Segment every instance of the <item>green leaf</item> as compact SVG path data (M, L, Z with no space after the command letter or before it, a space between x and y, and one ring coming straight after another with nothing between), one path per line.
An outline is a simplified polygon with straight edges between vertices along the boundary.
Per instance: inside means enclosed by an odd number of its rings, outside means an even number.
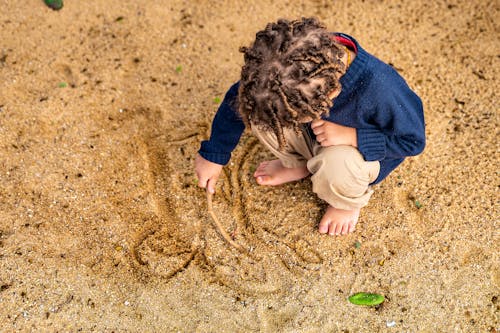
M179 73L182 71L182 66L180 65L178 65L175 69L176 72Z
M63 88L67 87L67 83L65 82L60 82L58 85L59 88Z
M52 9L56 10L60 10L63 6L63 0L44 0L45 4Z
M356 305L360 305L373 306L381 304L385 299L385 297L381 295L372 293L370 293L360 292L350 296L348 299L350 302Z
M423 205L417 200L415 200L415 206L419 209L423 207Z
M213 100L215 104L216 103L217 104L221 102L221 99L219 97L215 97Z
M357 240L354 244L355 248L358 249L361 247L361 243L358 241Z

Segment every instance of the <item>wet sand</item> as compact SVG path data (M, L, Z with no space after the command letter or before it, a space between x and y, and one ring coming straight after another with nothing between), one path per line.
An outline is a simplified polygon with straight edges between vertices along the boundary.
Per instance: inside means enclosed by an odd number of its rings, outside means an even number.
M62 11L52 11L40 1L3 0L0 16L0 304L1 331L194 332L495 332L500 329L498 300L500 284L499 245L498 147L499 4L485 1L336 1L334 7L330 1L220 1L67 1ZM424 101L428 143L424 154L407 160L380 185L362 215L355 233L338 239L317 234L317 224L325 207L312 193L310 179L274 188L258 186L250 175L261 160L272 157L250 134L245 134L219 182L213 208L223 226L246 251L241 252L227 244L217 232L207 210L205 193L197 187L192 165L200 141L208 137L211 120L227 88L238 79L242 58L237 47L249 44L268 21L317 15L332 30L351 34L370 52L395 67ZM348 302L347 296L360 291L382 293L387 300L379 307L359 307Z

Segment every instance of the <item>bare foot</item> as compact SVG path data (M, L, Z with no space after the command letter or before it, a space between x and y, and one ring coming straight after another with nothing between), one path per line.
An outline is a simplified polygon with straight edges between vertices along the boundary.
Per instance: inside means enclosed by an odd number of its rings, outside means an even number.
M329 206L326 211L320 222L319 227L319 232L325 234L323 233L328 233L330 235L344 235L349 233L355 230L355 226L358 220L361 209L347 210L338 209L332 206Z
M295 168L287 168L283 166L280 160L272 160L270 161L265 161L260 164L254 174L254 178L255 177L258 184L263 185L272 185L270 186L278 185L293 181L299 180L309 175L309 172L306 166Z

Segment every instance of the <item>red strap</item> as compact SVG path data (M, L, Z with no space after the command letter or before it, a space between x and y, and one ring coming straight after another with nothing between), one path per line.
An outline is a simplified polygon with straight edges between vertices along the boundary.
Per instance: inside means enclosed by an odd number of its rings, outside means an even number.
M352 50L356 53L357 53L357 49L356 45L353 41L348 38L342 36L336 35L334 37L336 41Z

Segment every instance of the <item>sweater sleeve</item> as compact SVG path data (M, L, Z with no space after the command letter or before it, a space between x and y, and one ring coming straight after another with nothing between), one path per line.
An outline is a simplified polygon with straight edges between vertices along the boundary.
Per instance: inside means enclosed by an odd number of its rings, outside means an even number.
M228 91L213 120L211 130L211 135L209 140L202 141L201 146L198 152L204 158L209 161L219 164L224 165L229 162L232 152L238 143L241 136L245 128L244 123L236 111L235 108L238 91L239 83L235 83Z
M377 103L373 108L374 112L370 122L375 126L368 128L357 128L357 134L358 148L366 161L371 161L387 159L398 159L416 155L422 152L425 146L425 126L422 103L419 97L409 88L404 80L397 74L392 76L393 79L389 90L381 88Z

